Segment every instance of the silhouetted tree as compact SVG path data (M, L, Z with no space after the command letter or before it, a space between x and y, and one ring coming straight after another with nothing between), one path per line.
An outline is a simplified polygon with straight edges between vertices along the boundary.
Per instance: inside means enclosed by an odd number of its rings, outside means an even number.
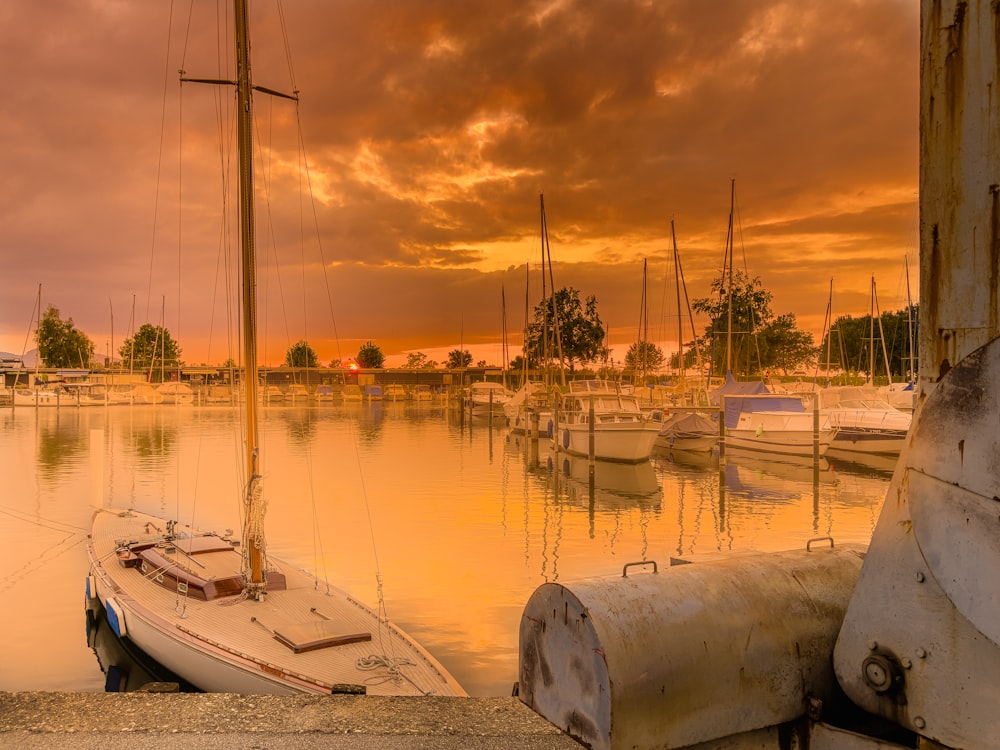
M565 364L572 373L575 363L583 364L605 358L609 355L609 349L604 344L604 327L597 310L597 301L593 295L587 297L585 304L581 303L579 291L571 287L565 287L556 291L554 295L542 301L535 307L533 320L528 327L526 339L526 349L531 361L542 362L546 355L549 360L561 365ZM557 318L554 311L558 311L558 341L563 359L560 363L556 342L554 322Z
M310 368L318 366L318 358L312 347L304 340L300 340L287 350L285 360L285 364L290 367L305 367Z
M130 369L147 369L154 372L162 366L179 366L181 350L166 328L149 324L143 324L134 335L123 343L119 350L119 354L122 359L124 367Z
M373 369L384 367L385 356L381 349L373 341L369 340L363 345L359 349L356 359L360 367L366 369Z
M473 359L471 353L467 350L462 350L456 349L449 352L446 364L448 369L459 369L469 367L472 363Z
M36 334L36 343L40 360L46 367L89 367L94 353L94 344L87 335L75 328L72 318L63 321L57 308L50 304L39 322Z

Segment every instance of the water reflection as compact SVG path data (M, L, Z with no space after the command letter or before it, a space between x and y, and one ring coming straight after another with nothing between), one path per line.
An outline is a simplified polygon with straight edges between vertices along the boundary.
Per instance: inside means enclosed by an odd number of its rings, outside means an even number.
M834 449L829 449L826 458L831 466L837 471L888 480L892 478L899 456L891 454L870 454Z
M316 410L307 406L295 406L287 408L283 408L277 411L278 418L285 428L290 446L301 449L308 449L315 440L317 431L316 423L319 416Z
M332 582L369 603L378 602L373 560L378 557L389 615L436 655L472 695L506 695L517 676L518 626L524 604L540 582L620 574L624 563L650 558L665 566L671 556L801 548L809 538L830 533L838 542L868 542L887 486L884 471L831 460L817 467L730 454L722 464L713 453L658 452L650 462L634 465L595 462L593 475L585 459L554 453L547 440L535 441L465 420L443 403L363 403L268 407L264 415L268 541L272 553L304 568L318 567ZM0 619L0 643L76 644L72 654L37 656L50 646L32 645L33 655L0 649L0 689L94 689L105 681L80 633L78 582L88 566L82 544L74 543L87 533L93 502L158 512L221 531L238 523L241 492L238 416L228 407L148 407L4 413L0 435L0 466L29 466L26 472L10 472L0 508L8 520L0 525L0 546L9 561L0 582L13 611L34 611L44 605L47 615L26 634L22 618ZM36 561L43 549L60 551Z
M174 683L180 692L198 692L194 687L158 663L127 639L118 639L108 622L105 611L99 604L91 604L85 608L87 645L91 648L105 677L104 692L127 692L134 691L154 683Z
M88 430L79 428L91 422L89 409L54 409L50 419L38 420L37 424L36 457L39 481L43 483L57 483L72 467L86 456L89 449L89 437Z
M134 458L137 465L144 468L164 465L175 452L178 438L177 432L178 426L176 415L171 413L171 409L129 409L127 421L118 424L120 441L124 449Z

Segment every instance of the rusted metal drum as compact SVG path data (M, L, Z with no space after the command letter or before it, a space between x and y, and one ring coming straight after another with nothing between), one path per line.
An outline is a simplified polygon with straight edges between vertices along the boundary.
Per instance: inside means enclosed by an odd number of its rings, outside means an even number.
M863 547L833 547L830 540L801 551L734 556L703 563L677 565L657 571L651 563L624 566L622 575L563 584L550 583L539 586L526 604L520 627L519 693L521 700L545 718L591 748L677 748L791 721L805 714L808 695L830 700L838 692L831 664L832 649L861 566Z

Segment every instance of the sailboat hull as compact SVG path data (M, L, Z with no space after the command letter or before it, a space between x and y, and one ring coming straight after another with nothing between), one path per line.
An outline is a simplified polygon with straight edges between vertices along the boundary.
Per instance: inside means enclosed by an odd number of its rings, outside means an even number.
M397 628L345 593L275 559L269 576L284 577L285 589L271 590L261 602L234 595L199 601L194 586L177 585L178 571L191 570L206 578L220 562L205 555L169 551L195 536L221 541L220 537L194 534L177 526L177 542L163 541L164 520L132 511L101 510L95 516L88 547L97 596L106 610L110 602L121 615L123 630L140 649L202 691L248 694L281 694L355 692L382 695L465 695L459 685L430 654ZM168 562L157 568L130 560L120 561L120 540L154 544ZM234 563L238 573L240 554L236 549L208 553Z

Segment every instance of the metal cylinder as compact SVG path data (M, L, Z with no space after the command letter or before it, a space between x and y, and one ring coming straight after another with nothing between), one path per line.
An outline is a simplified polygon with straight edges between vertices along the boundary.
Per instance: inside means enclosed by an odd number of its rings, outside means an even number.
M856 546L836 548L816 545L810 550L757 555L735 555L711 562L674 566L655 573L627 567L620 576L541 585L527 601L520 626L519 693L521 700L545 718L591 748L652 748L681 747L790 721L804 714L807 694L828 699L837 693L830 655L861 566L863 549Z

